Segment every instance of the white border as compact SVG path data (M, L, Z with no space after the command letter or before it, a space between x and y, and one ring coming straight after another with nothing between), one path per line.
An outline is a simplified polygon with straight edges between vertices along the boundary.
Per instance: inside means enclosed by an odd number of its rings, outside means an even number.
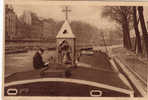
M101 1L97 0L99 1L90 1L92 0L86 1L81 0L83 1L69 1L71 0L63 1L56 1L52 0L54 1L46 0L41 0L43 1L39 0L34 1L36 0L29 0L31 1L27 0L8 0L4 3L13 4L17 4L22 5L26 4L37 5L79 5L86 6L84 5L89 6L87 5L92 6L138 6L136 5L141 6L148 6L148 1L146 2L132 2L134 1L130 2L124 2L126 1L122 2L124 1L118 2L113 2Z
M2 78L3 74L2 70L3 66L3 7L4 3L3 5L3 0L0 0L0 74L1 72L0 77L0 87L1 91L0 89L0 94L4 93L2 91L3 88L2 87L3 78L2 80L3 76ZM2 95L0 95L0 100L2 99Z
M129 6L138 5L148 6L148 0L142 0L141 1L146 1L144 2L140 2L139 3L140 0L138 0L136 1L139 1L137 2L135 2L136 0L132 0L134 1L130 0L133 2L126 2L129 0L125 0L125 3L124 1L123 3L124 0L121 1L123 2L116 2L112 2L113 0L110 2L99 2L99 0L97 1L89 2L92 0L88 1L45 1L47 0L43 1L40 1L36 0L32 1L26 0L22 1L24 0L9 0L14 2L16 3L17 1L17 4L28 4L32 3L37 4L43 4L43 2L47 2L51 4L52 5L60 5L58 4L63 5L89 5L87 4L94 6L103 6L108 5L112 6L125 5ZM96 100L96 98L89 98L85 97L87 98L71 97L73 98L65 97L59 97L61 98L53 97L44 97L46 98L42 97L3 97L3 100L51 100L49 99L54 100L58 100L56 99L65 100L92 100L92 99ZM3 32L3 9L2 11L3 7L3 1L6 1L4 0L0 0L0 10L1 14L0 19L0 32L4 33ZM3 56L3 51L2 51L4 46L2 45L0 45L1 50L0 55L2 55L0 56L1 58L0 63L3 67L4 66L4 60L3 58L5 57L1 57ZM103 98L103 99L101 97L101 100L103 100L110 99L112 100L117 99L115 100L121 99L125 100L125 98ZM3 36L4 38L3 34L0 34L0 43L4 44L3 41L4 43ZM4 85L3 83L2 85L2 81L4 84L4 79L3 81L1 77L0 79L0 86ZM4 68L3 68L3 72L0 68L0 72L3 73L3 79L4 77ZM148 98L140 98L141 99L143 99L148 100ZM2 90L4 89L2 88L1 88ZM138 97L138 100L140 99ZM114 0L117 1L119 0ZM129 99L130 100L131 100L131 98ZM1 90L0 92L1 94ZM127 99L129 98L126 98Z

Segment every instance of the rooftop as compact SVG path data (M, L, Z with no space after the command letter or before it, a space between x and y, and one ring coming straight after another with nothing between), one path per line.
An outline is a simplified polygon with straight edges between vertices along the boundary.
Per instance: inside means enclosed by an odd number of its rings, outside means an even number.
M56 37L57 38L75 38L75 35L74 35L70 26L67 20L66 19L60 30Z

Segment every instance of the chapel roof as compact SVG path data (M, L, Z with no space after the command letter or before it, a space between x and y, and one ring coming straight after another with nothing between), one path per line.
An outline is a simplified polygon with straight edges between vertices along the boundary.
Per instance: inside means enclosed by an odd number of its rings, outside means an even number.
M56 38L75 38L75 35L74 35L70 26L67 20L65 20L65 21L57 35Z

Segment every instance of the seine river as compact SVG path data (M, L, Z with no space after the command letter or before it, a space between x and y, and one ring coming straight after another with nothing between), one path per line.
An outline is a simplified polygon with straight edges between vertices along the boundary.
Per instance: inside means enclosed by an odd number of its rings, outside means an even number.
M34 55L36 51L29 51L26 53L22 53L10 54L6 54L5 59L5 68L4 66L5 70L5 76L7 76L16 72L20 72L24 71L33 70L33 60L32 60ZM56 53L53 49L53 51L45 51L43 55L43 60L46 61L52 56L55 56L55 52Z

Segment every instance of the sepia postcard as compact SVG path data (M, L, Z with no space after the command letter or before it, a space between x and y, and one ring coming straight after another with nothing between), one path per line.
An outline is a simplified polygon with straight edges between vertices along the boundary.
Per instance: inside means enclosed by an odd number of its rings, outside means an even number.
M62 1L34 0L29 1L17 0L6 0L4 3L4 34L3 75L3 100L10 100L47 100L57 99L55 100L92 99L120 99L125 98L130 99L139 98L146 99L147 95L148 63L148 2L116 2L90 1Z

